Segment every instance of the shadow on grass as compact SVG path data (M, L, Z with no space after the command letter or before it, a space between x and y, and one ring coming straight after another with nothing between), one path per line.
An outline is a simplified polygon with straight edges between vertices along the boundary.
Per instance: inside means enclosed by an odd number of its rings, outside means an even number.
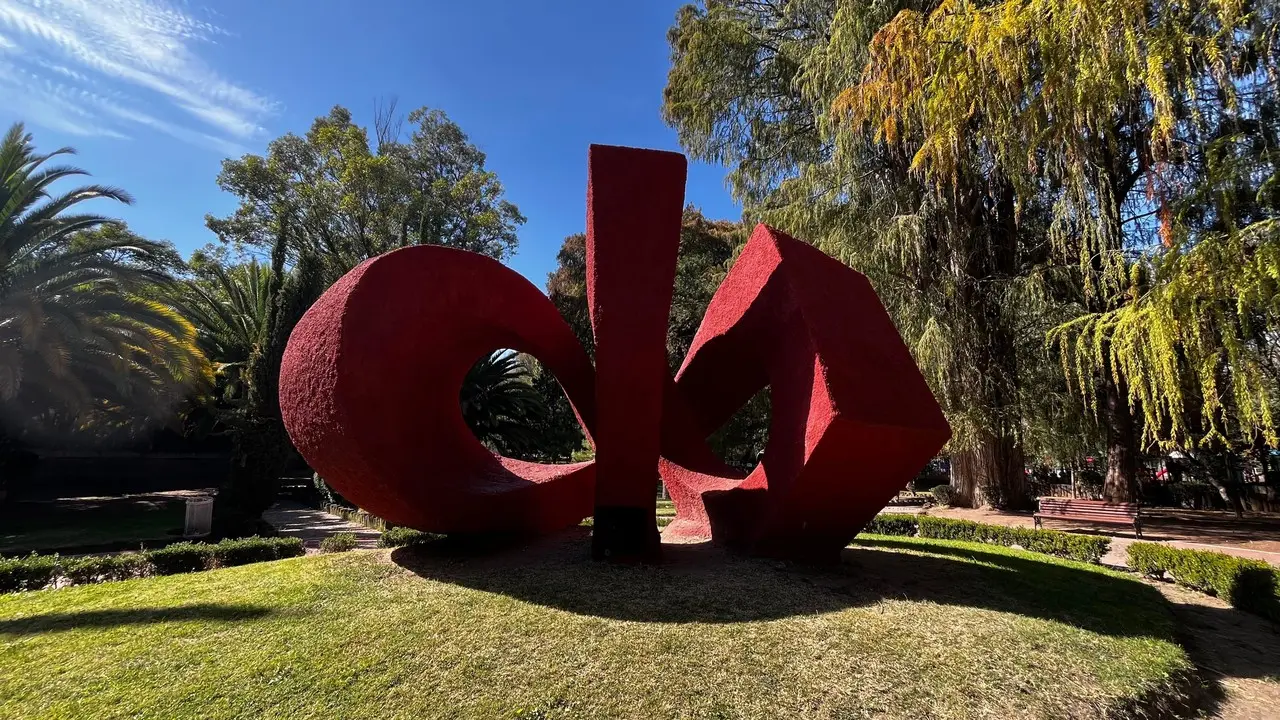
M730 555L709 544L664 544L664 562L657 566L620 566L590 561L588 532L577 531L520 545L477 547L469 543L445 541L395 550L392 561L422 577L499 594L580 614L640 622L746 622L815 614L903 599L996 610L1061 622L1110 636L1175 639L1172 617L1160 592L1141 583L1102 572L969 548L869 540L843 551L840 565L812 568ZM889 550L928 550L927 556Z
M272 612L271 608L245 605L195 604L170 608L145 608L57 613L53 613L23 618L0 620L0 635L30 635L90 628L97 629L146 624L181 621L199 621L232 622L260 618Z

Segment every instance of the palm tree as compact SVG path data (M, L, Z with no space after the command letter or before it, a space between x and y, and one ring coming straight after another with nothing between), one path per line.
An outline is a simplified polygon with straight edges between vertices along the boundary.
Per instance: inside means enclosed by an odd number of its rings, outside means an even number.
M179 261L171 246L142 239L106 216L69 212L82 202L98 199L132 202L124 191L100 185L86 185L55 194L50 187L61 179L88 174L76 167L48 164L53 158L74 153L70 147L39 155L21 123L13 125L0 143L0 414L0 425L29 426L34 423L67 431L125 431L169 417L191 388L207 376L207 364L195 343L195 327L163 300L160 288L173 282L169 269Z
M467 373L460 394L460 403L464 420L478 439L490 449L507 456L520 457L535 453L538 439L532 420L546 413L545 402L532 383L533 376L523 357L511 351L500 351L481 358Z
M271 267L252 259L246 263L228 266L213 261L198 270L198 276L181 284L177 290L177 305L182 312L197 328L198 342L207 357L215 364L219 397L229 401L243 399L245 395L244 371L255 346L263 337L271 301Z

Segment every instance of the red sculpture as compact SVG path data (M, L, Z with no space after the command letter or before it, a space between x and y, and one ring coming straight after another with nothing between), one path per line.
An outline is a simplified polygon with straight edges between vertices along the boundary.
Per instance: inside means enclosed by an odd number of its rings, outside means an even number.
M866 278L810 246L760 224L712 300L674 385L680 412L692 413L693 428L667 434L660 472L678 508L668 534L709 536L757 554L812 557L842 549L949 439L950 427ZM719 461L703 442L754 394L767 386L772 400L769 438L761 463L745 478Z
M515 272L484 256L438 247L409 247L362 263L327 291L293 331L281 366L280 397L285 424L299 451L344 497L391 522L433 532L552 531L595 513L593 553L600 558L652 560L659 550L653 507L659 472L677 504L677 517L668 534L710 538L755 553L812 559L837 553L949 438L949 426L866 278L804 243L759 225L710 304L687 359L673 382L666 371L665 336L679 240L685 161L679 154L592 145L588 199L588 294L596 346L595 369L550 300ZM458 394L467 369L482 355L504 347L531 354L556 375L598 450L596 463L545 465L498 457L479 444L462 420ZM745 477L719 461L705 440L757 391L768 386L772 400L771 432L761 464Z

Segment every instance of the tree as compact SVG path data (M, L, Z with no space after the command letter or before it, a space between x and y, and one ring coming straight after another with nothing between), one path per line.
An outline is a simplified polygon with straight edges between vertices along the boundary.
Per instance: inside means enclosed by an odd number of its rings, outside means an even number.
M271 302L272 280L269 267L254 258L247 262L229 266L214 262L193 262L196 276L185 281L176 288L176 306L196 326L198 343L205 354L215 365L218 386L216 396L224 400L243 400L246 394L243 371L255 347L263 336Z
M172 271L182 263L171 246L141 238L119 223L101 215L70 212L82 202L97 199L131 202L126 192L100 185L86 185L56 194L52 187L59 179L87 175L83 170L65 165L49 166L49 160L75 152L68 147L41 155L20 123L13 125L0 143L0 412L0 434L23 429L92 437L99 441L123 439L174 417L185 396L208 380L208 365L195 343L195 329L165 302L158 289L173 283Z
M956 433L950 445L953 481L960 501L1018 508L1026 503L1019 376L1024 362L1016 333L1026 312L1040 312L1011 302L1041 259L1039 209L1018 207L1009 179L974 168L958 175L952 190L943 193L911 172L912 145L920 139L904 135L892 143L878 142L870 128L840 122L831 107L842 90L859 80L872 36L899 11L933 3L833 3L814 0L780 3L729 0L682 8L669 35L673 59L665 94L664 113L686 149L697 158L731 166L730 184L748 214L806 239L869 276L934 389Z
M511 254L517 245L516 230L525 220L514 205L504 199L504 191L495 174L484 169L485 157L443 112L421 108L410 113L411 133L407 140L382 138L372 149L366 130L353 122L349 111L339 106L316 120L304 137L289 134L270 142L266 156L249 155L224 162L218 186L241 199L237 211L225 218L206 217L207 226L232 247L272 248L280 223L286 218L292 228L287 257L292 262L308 251L322 261L331 280L363 260L400 247L419 244L436 244L479 252L501 260Z
M546 413L545 401L534 385L534 373L527 357L508 351L501 351L484 356L470 369L464 379L460 394L460 406L464 420L477 439L493 451L502 455L522 459L535 459L540 456L540 439L534 419Z
M1227 230L1238 221L1256 219L1257 203L1237 202L1241 189L1250 194L1275 170L1266 141L1259 144L1263 160L1245 173L1231 173L1233 201L1222 203L1188 189L1219 183L1230 164L1211 159L1230 155L1248 135L1261 141L1276 97L1275 9L1265 4L1153 4L1131 0L1009 0L993 3L944 2L927 12L905 11L875 34L863 75L838 98L835 109L847 123L870 127L879 141L892 144L905 135L918 138L911 169L937 186L953 188L958 175L975 166L1008 178L1019 204L1042 202L1053 208L1049 236L1059 261L1074 262L1079 269L1081 318L1066 323L1056 332L1066 369L1077 381L1087 404L1100 411L1108 437L1107 497L1126 501L1135 495L1139 433L1152 442L1182 426L1181 400L1187 369L1197 374L1210 417L1221 403L1217 382L1222 371L1240 380L1246 418L1263 419L1247 396L1260 388L1250 377L1250 360L1230 347L1247 344L1220 312L1207 325L1200 320L1211 307L1164 308L1168 315L1151 312L1187 275L1173 269L1176 244L1202 242L1203 234L1178 222L1188 214L1212 218L1211 224ZM1158 259L1168 282L1150 283L1150 256L1162 245L1171 255ZM1221 354L1234 355L1224 369ZM1229 299L1219 293L1209 305Z

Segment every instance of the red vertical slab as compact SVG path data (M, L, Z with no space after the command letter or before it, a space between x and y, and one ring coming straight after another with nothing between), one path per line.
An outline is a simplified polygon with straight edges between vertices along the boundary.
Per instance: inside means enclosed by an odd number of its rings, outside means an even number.
M655 521L664 386L669 376L666 361L666 337L679 245L687 160L677 153L608 146L592 145L589 154L587 241L587 290L596 350L596 490L592 556L599 558L642 560L657 559L660 547Z

